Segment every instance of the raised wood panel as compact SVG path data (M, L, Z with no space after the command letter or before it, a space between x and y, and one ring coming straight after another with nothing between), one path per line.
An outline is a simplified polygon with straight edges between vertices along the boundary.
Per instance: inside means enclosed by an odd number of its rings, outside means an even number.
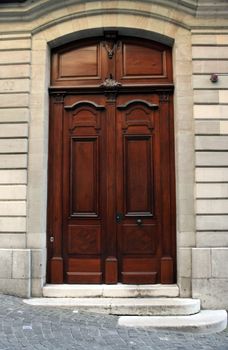
M85 258L83 259L70 258L67 263L66 272L66 278L68 283L101 283L102 281L102 270L101 263L100 259Z
M160 50L149 47L146 47L139 44L123 43L123 76L128 78L132 77L133 78L137 76L141 77L166 76L167 67L166 66L166 54L165 50Z
M91 40L87 41L84 40L79 42L75 45L71 44L66 45L57 50L54 48L52 58L51 83L52 85L63 86L67 86L96 85L101 83L102 75L102 67L106 64L102 58L102 46L99 41L95 40Z
M97 45L91 45L93 46L80 47L68 52L64 52L59 55L59 60L58 64L59 70L58 78L80 78L94 77L98 76L99 70L98 60L99 46Z
M140 258L142 259L136 258L126 258L123 264L123 271L129 270L127 271L131 272L135 272L136 271L135 266L137 266L137 271L140 272L148 272L152 271L157 268L157 262L155 259L147 258ZM135 262L137 262L137 265L135 265Z
M72 258L68 259L68 270L69 272L73 272L76 270L79 272L99 272L101 268L101 263L99 259L95 258L87 259L89 258L82 259L84 258Z
M126 258L123 263L121 275L123 284L124 283L153 283L157 283L159 275L158 273L159 269L159 265L157 261L158 260L147 258Z
M116 60L117 59L116 73L117 79L122 85L141 84L146 84L165 83L172 82L172 72L171 49L161 44L142 39L140 40L129 39L123 38L119 43Z
M122 283L129 284L154 284L158 283L158 274L155 270L154 272L123 272L121 273L122 279L121 277ZM137 264L137 262L134 263Z
M88 272L84 273L85 272L67 272L66 275L66 282L70 284L98 284L102 283L102 272L91 272L93 273ZM85 264L87 263L85 260Z
M98 139L97 137L88 137L84 138L76 137L71 138L71 189L70 193L71 209L71 216L88 217L99 217L99 171L98 156L99 152Z
M100 254L101 252L101 230L100 226L90 225L69 225L68 230L68 250L69 254L84 254L88 255L93 254Z
M124 144L125 174L124 178L125 196L125 214L130 215L151 215L152 217L153 211L153 205L152 207L153 199L153 174L151 161L152 159L151 151L152 147L152 137L148 135L144 136L132 136L126 135L124 138Z
M143 225L139 228L138 226L133 224L128 225L124 224L122 228L122 250L123 254L155 254L156 250L157 243L157 227L152 225Z
M134 99L126 103L116 107L121 111L126 111L122 115L122 128L124 133L126 130L130 133L137 133L140 126L140 132L141 130L145 133L150 134L150 133L154 126L154 115L153 111L158 110L158 105L154 104L142 99ZM145 128L141 127L145 126Z
M73 132L77 132L76 128L83 128L87 128L87 134L90 127L93 132L95 127L96 130L100 128L100 115L95 112L92 108L87 107L81 107L73 113L72 112L71 121L71 126L70 131ZM82 129L79 131L81 132L83 130Z

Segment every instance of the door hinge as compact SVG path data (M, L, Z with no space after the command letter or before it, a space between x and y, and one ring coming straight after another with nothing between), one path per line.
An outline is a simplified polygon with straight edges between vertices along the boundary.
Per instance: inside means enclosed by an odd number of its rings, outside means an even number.
M50 236L50 239L49 239L52 244L54 241L54 236Z

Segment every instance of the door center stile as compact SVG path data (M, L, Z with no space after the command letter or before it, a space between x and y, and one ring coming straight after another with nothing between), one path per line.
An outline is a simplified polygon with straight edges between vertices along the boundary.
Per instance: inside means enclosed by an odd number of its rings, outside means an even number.
M106 172L106 228L105 243L106 247L105 260L105 283L118 283L118 269L117 246L117 239L115 218L116 212L116 93L114 90L110 91L110 90L105 93L106 97L106 165L107 163Z

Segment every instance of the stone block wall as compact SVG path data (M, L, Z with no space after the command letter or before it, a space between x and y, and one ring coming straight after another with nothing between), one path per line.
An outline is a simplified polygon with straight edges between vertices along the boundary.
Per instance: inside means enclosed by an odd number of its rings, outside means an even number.
M195 173L196 186L195 190L196 198L196 247L192 249L192 297L201 297L203 307L227 307L228 287L228 274L227 270L228 252L228 89L228 31L216 30L194 30L192 34L192 49L194 104L196 166ZM219 74L217 83L210 82L211 72Z
M26 222L27 204L26 200L27 196L28 131L29 111L30 73L31 49L31 36L27 34L11 34L7 35L1 34L0 37L0 259L1 263L0 276L0 291L26 296L30 296L30 274L31 252L27 247L26 236L27 226Z

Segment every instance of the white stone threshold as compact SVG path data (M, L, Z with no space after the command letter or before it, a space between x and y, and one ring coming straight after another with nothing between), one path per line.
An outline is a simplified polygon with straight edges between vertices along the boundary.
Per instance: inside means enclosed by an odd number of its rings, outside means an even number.
M78 310L91 312L106 313L114 315L157 315L161 316L166 315L189 315L197 313L200 311L200 299L176 298L33 298L31 299L25 299L24 302L30 305L37 306L74 307Z
M75 298L73 297L82 298L92 298L96 297L111 298L116 298L147 297L169 297L173 298L179 296L179 287L176 285L152 284L154 285L130 285L122 284L108 285L104 284L90 285L87 284L83 285L55 284L48 284L43 287L43 297L62 298Z
M132 327L136 327L166 329L170 329L180 331L206 333L211 333L223 331L227 326L227 312L224 310L203 310L198 313L190 316L123 316L119 317L118 324L119 326Z

